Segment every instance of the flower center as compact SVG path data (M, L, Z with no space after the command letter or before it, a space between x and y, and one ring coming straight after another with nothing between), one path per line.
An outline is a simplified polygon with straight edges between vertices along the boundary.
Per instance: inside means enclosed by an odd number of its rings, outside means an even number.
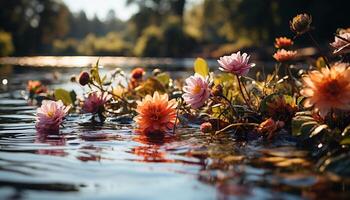
M193 93L196 94L200 93L201 89L202 88L198 85L196 85L193 89Z
M325 92L331 96L332 97L336 97L341 91L340 85L339 84L337 80L330 80L332 81L328 82L328 84L326 84L325 88Z
M48 117L52 117L54 113L53 111L48 111L47 113Z

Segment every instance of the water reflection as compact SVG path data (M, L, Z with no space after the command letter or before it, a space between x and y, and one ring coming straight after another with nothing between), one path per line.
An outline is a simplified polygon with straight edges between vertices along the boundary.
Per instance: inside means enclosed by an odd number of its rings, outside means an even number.
M42 144L46 144L50 145L50 147L46 149L38 149L37 152L39 154L47 155L60 156L66 156L67 154L62 147L64 147L66 144L66 138L62 135L49 135L44 133L38 132L37 131L36 137L34 143Z
M320 198L345 199L350 195L350 179L327 173L319 173L314 169L315 163L309 159L307 152L301 151L295 147L295 141L281 135L279 140L268 143L258 140L247 142L239 142L231 135L215 136L199 133L197 127L178 128L176 134L147 136L135 134L132 129L132 124L116 119L109 119L103 124L91 124L88 116L70 115L60 134L56 135L39 134L35 130L34 115L36 107L28 105L17 89L23 89L25 75L29 77L41 76L44 72L32 72L21 69L17 75L13 73L8 85L12 87L10 92L0 93L0 196L21 199L46 199L59 192L62 198L95 199L101 198L110 199L117 197L124 199L246 199L316 199ZM69 77L70 71L62 72L61 78ZM51 84L60 87L63 80Z
M160 147L166 143L169 143L175 139L175 136L171 135L155 134L157 135L138 135L133 138L133 140L142 144L144 145L140 146L139 146L132 148L130 152L142 158L143 159L139 159L136 161L151 162L174 162L174 160L170 159L167 158L167 155L164 149L160 149L162 148Z

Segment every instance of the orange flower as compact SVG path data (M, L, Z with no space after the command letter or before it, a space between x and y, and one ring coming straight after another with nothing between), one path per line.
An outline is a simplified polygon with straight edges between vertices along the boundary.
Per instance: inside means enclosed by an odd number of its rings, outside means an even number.
M290 39L286 37L278 37L280 38L275 38L275 47L278 48L288 47L292 45L293 45L293 41Z
M29 80L27 84L27 90L28 90L30 94L38 94L47 92L47 88L45 86L44 87L40 81L35 81Z
M322 68L321 71L310 71L303 79L304 88L299 92L306 97L304 104L305 107L309 107L313 106L315 111L319 112L320 116L324 118L332 109L350 110L350 69L348 64L343 63L339 63L331 67L331 69L326 68Z
M176 118L176 111L177 103L175 99L168 101L168 94L161 95L160 96L158 92L154 92L153 96L148 95L144 98L142 102L138 101L137 103L138 105L136 110L138 114L134 119L138 127L138 131L145 134L156 133L160 132L163 133L173 128L175 124Z
M284 49L281 49L277 51L273 56L278 62L283 62L291 60L295 58L296 57L296 53L298 52L294 51L288 51Z

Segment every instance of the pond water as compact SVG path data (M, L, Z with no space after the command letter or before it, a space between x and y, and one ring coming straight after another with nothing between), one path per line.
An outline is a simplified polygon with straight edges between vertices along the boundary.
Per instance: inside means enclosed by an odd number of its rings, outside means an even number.
M0 66L2 81L0 97L0 199L7 199L320 199L346 199L350 196L349 180L337 176L333 174L317 172L314 161L309 158L307 153L295 147L296 139L282 133L277 140L270 142L255 140L248 142L237 141L229 134L214 136L200 133L197 125L177 129L176 134L160 138L149 138L134 134L132 120L120 118L108 118L103 125L91 126L89 116L69 115L60 135L42 135L37 133L34 127L34 116L36 107L29 104L23 97L23 90L28 79L41 80L51 88L80 89L78 85L69 83L70 74L79 73L80 68L40 68L8 66ZM182 76L191 72L171 71L172 76Z

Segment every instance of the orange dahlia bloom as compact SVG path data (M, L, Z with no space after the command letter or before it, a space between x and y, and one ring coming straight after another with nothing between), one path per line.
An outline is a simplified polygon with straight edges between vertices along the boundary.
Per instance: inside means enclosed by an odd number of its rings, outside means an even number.
M288 51L284 49L281 49L277 51L273 56L278 62L283 62L293 60L296 56L297 52L295 51Z
M138 101L136 110L138 114L134 119L138 127L138 131L146 134L162 132L163 133L173 128L175 124L176 118L176 111L177 103L175 99L169 100L167 94L161 95L156 91L153 96L147 95L142 101Z
M290 39L286 37L278 37L280 38L275 38L275 47L278 48L288 47L292 45L293 45L293 41Z
M330 69L326 68L322 68L321 71L311 71L307 75L303 77L303 82L304 86L300 93L307 98L304 103L304 107L309 107L313 106L315 111L319 113L321 117L325 117L332 109L350 110L350 69L348 64L343 63L339 63L331 67Z

